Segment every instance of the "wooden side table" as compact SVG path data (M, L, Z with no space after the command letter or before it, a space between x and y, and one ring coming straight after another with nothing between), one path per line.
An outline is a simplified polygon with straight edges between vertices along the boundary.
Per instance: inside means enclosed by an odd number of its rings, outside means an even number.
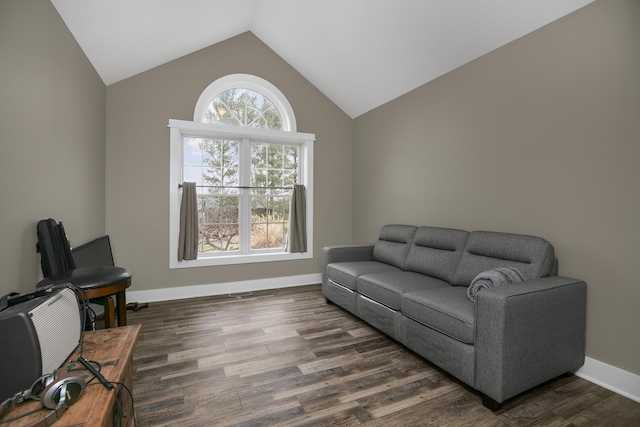
M132 426L134 419L133 414L132 399L128 392L119 384L114 384L115 388L108 391L99 381L95 380L86 386L77 401L69 407L55 423L56 427L82 426L86 427L103 426ZM102 375L110 382L125 384L128 389L132 391L133 368L132 364L133 350L141 329L140 325L120 327L86 332L84 336L84 345L82 356L86 359L100 363ZM51 411L45 408L35 413L2 425L9 427L28 426L44 418ZM38 401L28 401L17 406L3 418L6 420L28 412L43 406ZM63 365L73 365L72 370L78 375L91 374L77 361L80 355L80 345Z

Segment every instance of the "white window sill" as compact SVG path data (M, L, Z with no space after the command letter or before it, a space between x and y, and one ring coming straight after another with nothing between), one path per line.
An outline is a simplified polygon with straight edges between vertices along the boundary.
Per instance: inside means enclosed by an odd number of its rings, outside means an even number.
M289 261L307 259L313 258L312 250L304 253L283 253L285 252L259 254L241 255L207 256L201 256L195 260L178 261L176 257L170 261L170 269L214 266L267 262L282 261Z

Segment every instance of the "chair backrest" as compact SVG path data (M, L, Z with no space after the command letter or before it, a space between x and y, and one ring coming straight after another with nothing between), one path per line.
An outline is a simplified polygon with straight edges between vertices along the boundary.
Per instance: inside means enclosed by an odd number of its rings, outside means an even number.
M41 257L41 266L44 277L68 271L72 269L76 268L67 236L63 226L62 222L56 222L53 218L48 219L37 222L37 252L39 252Z
M72 248L72 254L77 268L105 266L114 266L114 262L110 242L109 236L105 235L82 245Z

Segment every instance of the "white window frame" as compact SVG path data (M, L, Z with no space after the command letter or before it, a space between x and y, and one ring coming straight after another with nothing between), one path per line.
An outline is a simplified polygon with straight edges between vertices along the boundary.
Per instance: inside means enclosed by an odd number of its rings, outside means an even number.
M170 245L169 264L171 269L180 268L279 261L296 260L313 258L313 147L316 135L306 133L231 126L211 123L201 123L171 119L168 125L170 129L170 181L169 185L170 205ZM198 259L181 261L177 260L180 208L180 197L179 186L182 182L183 150L184 137L201 137L215 139L248 139L256 142L300 144L300 184L305 186L306 197L307 253L272 252L243 254L199 254Z

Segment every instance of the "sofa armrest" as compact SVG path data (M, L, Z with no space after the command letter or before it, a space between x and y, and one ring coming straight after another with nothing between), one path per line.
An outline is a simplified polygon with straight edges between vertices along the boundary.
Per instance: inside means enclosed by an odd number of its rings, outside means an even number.
M331 263L340 262L369 261L373 259L373 245L363 245L352 245L328 246L323 248L322 269L322 280L323 284L326 284L326 266Z
M324 265L335 262L369 261L373 259L373 245L343 245L341 246L328 246L323 248L323 263Z
M551 276L510 285L486 289L478 293L477 299L475 348L476 352L475 388L497 402L502 403L507 399L555 377L578 369L584 363L585 341L586 283L580 280L561 276Z

